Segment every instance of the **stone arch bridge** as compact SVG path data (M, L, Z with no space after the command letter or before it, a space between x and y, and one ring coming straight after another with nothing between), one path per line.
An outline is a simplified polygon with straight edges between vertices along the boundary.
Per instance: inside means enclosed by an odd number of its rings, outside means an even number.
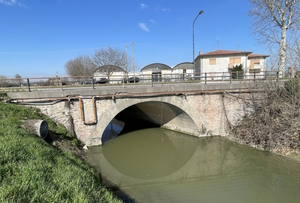
M251 113L252 108L249 104L251 95L253 94L253 88L258 88L262 84L256 83L248 83L216 84L206 85L200 83L196 84L182 84L153 86L140 86L134 85L126 88L118 87L96 87L96 89L87 88L75 89L70 88L62 91L58 89L37 90L32 92L9 92L8 95L13 103L36 107L55 121L61 123L80 140L87 145L99 145L103 143L103 135L108 126L113 124L114 119L122 114L126 126L126 120L135 119L143 120L174 131L178 131L198 137L216 135L226 136L228 134L230 125L235 125L247 114Z

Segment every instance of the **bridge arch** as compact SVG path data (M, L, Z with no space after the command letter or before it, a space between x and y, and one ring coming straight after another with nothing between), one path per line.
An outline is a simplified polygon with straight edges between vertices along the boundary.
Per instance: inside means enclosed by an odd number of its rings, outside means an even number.
M112 120L118 114L124 110L132 106L137 105L148 103L150 102L155 103L155 102L164 105L164 107L173 107L182 112L174 117L174 122L165 123L162 127L177 131L179 131L196 136L200 136L203 129L206 129L207 123L203 119L199 112L194 109L184 97L178 96L160 96L162 97L142 98L135 98L117 99L103 114L99 116L98 120L98 124L96 126L94 130L91 134L89 140L87 141L87 145L97 145L102 144L101 139L104 131L107 126ZM176 126L176 119L190 119L193 123L194 128L187 128L180 126Z

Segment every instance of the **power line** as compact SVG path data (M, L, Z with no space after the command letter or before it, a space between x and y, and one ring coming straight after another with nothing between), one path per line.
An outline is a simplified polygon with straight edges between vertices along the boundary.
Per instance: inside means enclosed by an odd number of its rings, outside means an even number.
M125 43L123 44L113 45L105 46L90 48L77 49L69 50L50 51L32 52L0 52L0 55L24 55L41 54L49 54L64 53L75 52L84 51L93 50L110 47L128 46L132 46L132 43ZM189 51L192 49L179 48L173 47L169 47L153 45L145 44L135 43L135 45L149 47L162 49L179 50L185 51Z
M53 51L34 52L0 52L0 55L19 55L36 54L51 54L60 53L77 52L81 51L94 50L104 48L111 47L115 47L129 45L132 43L127 43L125 44L120 44L116 45L104 46L92 48L77 49L69 50Z
M173 47L169 47L159 46L153 45L143 44L135 43L135 45L144 46L150 47L163 49L167 49L178 50L191 51L191 49L179 48Z

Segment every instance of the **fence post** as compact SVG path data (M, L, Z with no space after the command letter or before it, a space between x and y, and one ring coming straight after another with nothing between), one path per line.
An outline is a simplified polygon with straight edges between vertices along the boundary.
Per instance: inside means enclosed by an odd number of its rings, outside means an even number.
M61 88L62 92L63 90L62 78L60 76Z
M152 86L153 88L153 75L151 75Z
M267 72L265 70L264 72L264 80L266 80L266 79L267 75L266 77Z
M28 91L31 92L30 87L29 78L27 78L27 81Z
M205 73L205 86L207 83L207 73Z

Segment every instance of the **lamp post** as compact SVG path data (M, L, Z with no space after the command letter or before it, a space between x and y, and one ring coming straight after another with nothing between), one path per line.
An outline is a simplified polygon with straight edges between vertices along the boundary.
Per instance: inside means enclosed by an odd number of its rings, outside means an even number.
M203 10L200 10L200 11L196 17L193 22L193 57L194 71L194 75L195 73L195 64L194 49L194 26L195 22L199 15L201 15L203 12Z
M200 10L200 11L196 17L193 22L193 62L194 60L194 26L195 22L199 15L201 15L203 12L203 10Z

